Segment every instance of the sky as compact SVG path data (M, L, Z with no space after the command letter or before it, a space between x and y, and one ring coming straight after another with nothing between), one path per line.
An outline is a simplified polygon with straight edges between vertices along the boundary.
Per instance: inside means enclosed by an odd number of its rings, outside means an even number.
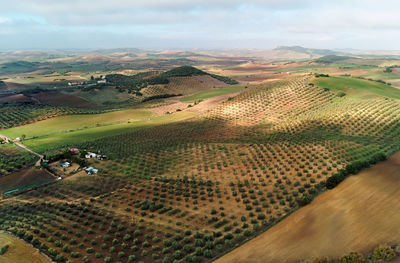
M219 49L246 48L269 49L282 45L298 45L315 48L379 50L399 50L400 34L400 1L392 0L255 0L100 0L0 0L0 50L73 49L87 49L131 47L155 49Z

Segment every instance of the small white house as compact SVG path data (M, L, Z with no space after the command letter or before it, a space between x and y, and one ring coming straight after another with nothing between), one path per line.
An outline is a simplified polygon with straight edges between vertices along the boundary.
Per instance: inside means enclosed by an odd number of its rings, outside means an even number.
M105 84L107 82L106 79L100 79L102 80L98 80L97 83L98 84Z
M85 156L86 159L96 158L97 156L97 154L96 153L88 152Z

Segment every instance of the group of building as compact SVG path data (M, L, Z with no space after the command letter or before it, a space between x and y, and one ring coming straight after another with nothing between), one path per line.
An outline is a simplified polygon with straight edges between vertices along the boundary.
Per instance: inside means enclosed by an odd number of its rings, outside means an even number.
M95 153L91 152L86 152L84 156L87 159L94 159L103 160L107 159L107 156L105 155ZM83 168L86 173L90 175L95 174L97 174L99 170L94 168L95 167L90 167L86 168L87 167ZM71 166L72 165L70 162L64 161L65 162L60 162L60 166L63 168L67 168ZM80 150L76 148L73 148L69 149L69 151L74 154L79 154L80 152Z

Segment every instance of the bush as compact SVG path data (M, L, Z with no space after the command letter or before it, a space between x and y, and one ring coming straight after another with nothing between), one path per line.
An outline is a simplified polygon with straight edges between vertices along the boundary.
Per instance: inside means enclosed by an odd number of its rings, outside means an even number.
M363 255L357 252L352 252L340 258L339 261L341 263L362 263L366 262L366 260Z
M304 206L310 203L313 199L312 197L307 194L303 194L303 196L302 197L297 199L297 201L299 205L300 206Z
M9 245L4 245L0 250L0 255L4 255L7 251L9 247Z
M136 256L134 255L129 255L128 259L128 263L134 262L136 260Z
M396 253L395 252L390 246L386 245L381 245L375 249L373 253L373 259L376 260L382 260L389 261L396 257Z

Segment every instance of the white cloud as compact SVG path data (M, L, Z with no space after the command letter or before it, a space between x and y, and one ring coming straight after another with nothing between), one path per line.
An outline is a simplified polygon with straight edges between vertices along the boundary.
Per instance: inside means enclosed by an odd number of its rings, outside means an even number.
M85 36L90 36L85 44L99 44L91 40L106 35L111 41L104 41L107 45L138 44L144 45L175 46L200 47L204 46L233 47L239 46L258 47L270 47L283 44L301 44L316 47L354 47L370 45L370 48L393 48L396 42L400 41L400 16L396 13L400 8L400 1L387 0L383 1L369 0L246 0L84 0L15 0L0 0L0 4L5 8L0 10L0 39L6 31L9 37L13 32L21 39L27 32L32 39L38 34L37 41L44 38L49 39L44 45L68 43L72 42L51 40L55 32L65 32L59 38L73 39ZM0 48L8 42L2 41Z

